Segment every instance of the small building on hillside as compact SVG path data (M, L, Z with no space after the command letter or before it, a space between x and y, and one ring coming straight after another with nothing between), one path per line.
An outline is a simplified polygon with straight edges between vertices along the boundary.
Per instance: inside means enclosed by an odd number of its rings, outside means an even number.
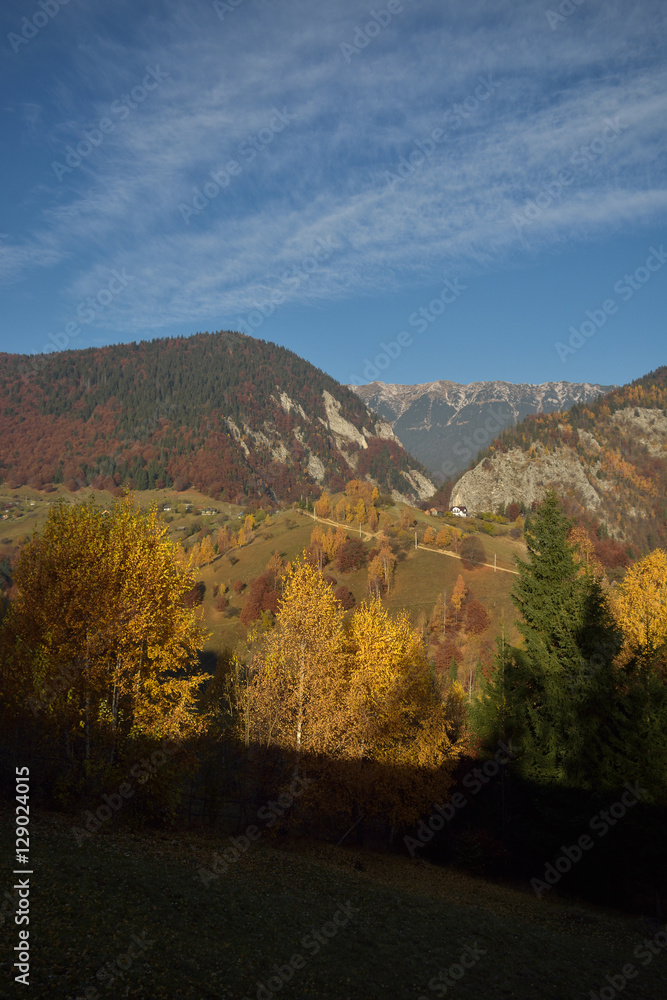
M463 505L455 505L450 508L450 513L456 516L464 517L468 517L467 507Z
M426 510L425 513L428 516L440 516L440 512L441 513L438 509L434 507Z

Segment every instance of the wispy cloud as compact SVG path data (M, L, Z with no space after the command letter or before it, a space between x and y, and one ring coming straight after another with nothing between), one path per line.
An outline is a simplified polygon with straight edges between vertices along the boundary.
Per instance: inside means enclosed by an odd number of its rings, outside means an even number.
M267 5L248 0L221 23L210 3L174 6L160 23L148 12L134 38L105 36L94 14L81 15L82 41L57 81L48 110L26 101L25 124L42 130L43 180L30 223L0 243L0 278L12 283L67 261L62 293L65 307L96 291L111 268L126 266L136 281L108 311L106 320L117 332L160 330L187 319L194 327L248 313L320 237L335 240L339 250L293 293L294 301L328 301L356 294L425 283L447 270L487 267L509 257L570 242L602 238L617 228L666 218L664 122L667 116L667 77L657 40L666 23L664 5L647 0L634 7L592 0L556 32L551 31L542 6L531 2L493 4L415 0L347 64L339 48L370 15L358 0L314 7L301 1ZM136 84L148 64L170 74L153 96L141 104L59 185L50 163ZM528 228L518 231L511 218L566 166L575 151L597 137L608 119L623 121L623 130L602 154L581 166L573 183ZM444 113L473 94L481 73L498 81L492 97L452 127L422 167L392 191L385 177L418 140L443 124ZM253 160L243 160L243 171L186 225L179 207L212 171L220 170L257 136ZM260 140L276 107L295 118L269 145ZM610 27L623 10L624 33Z

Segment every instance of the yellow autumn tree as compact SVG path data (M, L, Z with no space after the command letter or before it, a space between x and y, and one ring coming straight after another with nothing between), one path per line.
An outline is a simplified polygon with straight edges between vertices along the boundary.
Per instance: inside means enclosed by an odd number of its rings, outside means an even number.
M313 559L317 564L319 570L321 571L325 562L325 554L328 558L328 550L331 546L327 544L327 534L320 525L316 525L311 532L310 545L310 553Z
M452 771L463 749L457 740L462 718L462 690L458 706L454 692L447 707L431 673L422 638L405 613L392 617L377 598L355 610L350 627L352 664L349 691L350 733L355 737L351 752L361 760L376 765L366 767L366 780L361 767L358 783L366 815L383 814L398 823L415 821L428 803L442 800L451 782Z
M14 575L19 594L3 624L3 688L6 694L13 689L31 709L45 738L53 739L73 766L85 759L87 770L112 766L134 746L135 757L141 741L170 737L180 739L200 734L205 722L194 710L198 688L210 676L191 669L206 639L198 612L187 608L183 599L195 584L191 573L178 563L177 546L167 540L167 528L160 521L155 505L145 514L136 508L132 496L126 496L107 513L92 500L74 505L61 500L53 505L41 534L35 534L21 552Z
M347 533L342 525L338 525L335 532L331 529L327 532L324 538L324 548L329 561L334 561L341 549L345 545L347 538Z
M266 635L261 653L255 660L255 668L248 690L249 737L251 741L264 748L277 747L293 760L296 769L303 754L317 755L335 752L344 736L341 691L344 672L343 615L340 603L315 567L303 558L292 567L285 578L274 629Z
M379 521L379 516L377 510L375 506L371 506L368 512L368 520L369 528L371 532L375 532L377 529Z
M429 525L426 530L424 536L424 544L433 544L436 540L436 535L434 529Z
M317 517L325 518L329 518L331 513L331 499L329 495L326 491L323 491L319 499L314 503L314 510Z
M467 593L467 588L461 574L459 574L451 596L451 602L456 612L458 613Z
M617 595L613 599L613 608L626 640L630 647L649 655L667 644L667 552L661 549L657 549L639 561L628 570L619 587Z
M287 575L273 630L251 637L252 654L248 683L236 700L239 731L266 768L273 768L272 780L280 783L298 775L315 780L309 793L310 807L320 816L348 825L351 817L376 816L398 823L413 821L435 801L441 801L450 785L452 770L461 753L462 692L458 702L456 689L444 700L431 671L419 631L412 628L406 615L391 618L378 600L357 609L346 631L343 610L319 572L304 557Z
M367 578L367 582L369 593L379 597L383 589L384 579L384 570L381 558L376 555L369 563Z
M221 555L225 554L232 546L232 534L227 527L222 527L218 529L217 537L218 553Z
M450 529L444 526L438 533L436 540L436 545L440 548L446 548L451 545L452 539L452 533Z
M346 520L347 501L343 496L338 502L335 509L335 517L337 521L342 522Z
M580 526L576 526L568 533L568 541L575 551L575 558L581 566L581 572L590 572L597 578L601 578L604 574L604 570L595 553L595 547L586 530Z
M198 566L202 566L213 561L215 558L215 549L210 537L207 535L202 540L198 548L196 556L196 562Z

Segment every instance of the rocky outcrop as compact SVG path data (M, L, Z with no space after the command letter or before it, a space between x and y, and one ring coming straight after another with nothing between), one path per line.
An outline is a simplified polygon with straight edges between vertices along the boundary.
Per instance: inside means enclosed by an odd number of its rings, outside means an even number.
M506 505L514 501L523 502L528 508L534 501L540 501L548 488L555 488L558 493L573 493L587 509L596 510L601 504L601 495L591 484L575 451L569 448L558 448L555 453L545 454L544 449L538 445L533 450L533 457L518 448L486 459L464 475L456 484L451 496L451 504L464 504L471 513L494 511L501 505Z

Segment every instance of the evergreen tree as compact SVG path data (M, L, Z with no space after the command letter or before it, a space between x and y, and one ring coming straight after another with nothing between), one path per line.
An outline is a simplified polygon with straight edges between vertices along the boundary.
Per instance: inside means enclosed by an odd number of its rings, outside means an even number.
M553 491L535 514L527 534L528 560L518 562L520 575L512 597L522 617L517 626L523 638L523 647L513 649L500 640L494 675L485 683L474 716L481 736L514 739L519 749L519 768L525 777L544 783L583 788L613 788L640 774L642 763L631 734L636 730L637 714L627 693L631 678L615 661L622 641L599 582L578 562L567 538L571 522L564 514Z

